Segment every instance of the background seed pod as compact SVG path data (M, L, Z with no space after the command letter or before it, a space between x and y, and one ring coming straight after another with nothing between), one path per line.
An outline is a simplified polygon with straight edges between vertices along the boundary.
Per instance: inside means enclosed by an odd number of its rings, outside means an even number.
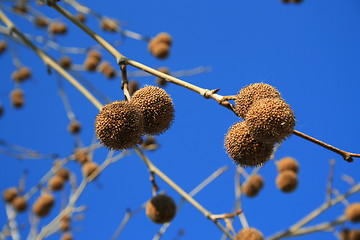
M360 203L353 203L347 207L345 211L345 215L349 221L354 222L360 222Z
M152 46L151 50L150 50L153 55L159 59L165 59L169 56L170 52L170 48L167 44L162 42L158 42Z
M250 167L259 166L265 164L270 158L272 154L273 150L273 145L260 142L252 137L249 132L244 120L233 125L229 130L225 138L225 143L224 143L226 151L229 155L229 157L233 159L235 163L244 166L252 166Z
M360 240L360 230L351 230L349 234L349 240Z
M64 168L61 168L56 171L56 175L60 177L65 181L69 180L70 174L68 169Z
M255 197L260 191L263 188L264 182L263 178L260 175L256 174L251 176L250 176L248 180L246 181L242 187L242 190L245 195L249 197Z
M239 233L235 236L235 240L263 240L264 238L261 232L254 228L245 228L238 232Z
M143 131L143 117L139 109L134 105L126 101L116 101L111 103L104 106L97 116L95 122L95 126L96 134L98 138L102 144L110 149L119 150L130 148L134 146L140 142Z
M104 31L113 32L115 32L119 30L119 25L117 21L113 19L107 18L103 18L101 21L100 26Z
M73 238L72 234L70 233L63 233L61 237L61 240L72 240Z
M28 8L27 5L22 2L18 4L16 4L13 6L13 10L15 13L22 14L22 15L28 12Z
M172 45L172 41L173 41L171 36L170 34L165 32L162 32L158 34L155 38L157 42L163 42L170 46Z
M99 167L97 163L95 162L87 162L82 165L82 172L85 177L88 177L92 175L98 168ZM96 175L94 178L95 178L98 176Z
M19 83L20 83L27 79L31 77L31 72L30 68L26 67L20 67L19 69L12 73L12 76L11 76L14 82Z
M15 211L20 212L22 212L26 210L27 208L27 202L25 198L21 196L17 196L12 200L12 204L15 210Z
M50 212L55 202L55 199L52 194L46 193L41 194L38 198L34 203L32 208L32 212L39 217L43 217L47 216Z
M72 120L69 125L68 127L68 131L73 134L78 134L81 130L81 125L78 121L74 120Z
M84 69L88 71L95 71L99 63L99 60L97 58L93 57L87 57L84 62Z
M176 213L176 206L174 200L170 197L166 195L162 194L154 197L147 203L146 208L146 215L154 222L160 224L164 223L169 222L175 217Z
M278 172L281 172L286 170L290 170L296 173L298 173L299 169L299 165L297 160L295 158L289 157L285 157L281 159L277 162L277 168Z
M144 133L152 135L157 135L162 133L169 129L174 119L174 108L173 103L171 97L167 94L165 90L161 88L153 86L147 86L141 89L140 89L134 93L130 102L140 110L143 116L144 120Z
M49 25L48 29L51 34L57 34L62 35L67 33L67 25L61 22L53 22Z
M286 170L284 171L279 173L279 174L276 179L276 184L278 188L282 191L286 193L289 193L295 190L296 189L298 185L298 181L297 174L290 170Z
M48 187L53 191L57 191L62 189L64 184L64 179L61 177L57 175L53 176L48 182Z
M37 27L42 28L44 28L48 26L48 20L47 22L46 18L39 16L38 16L34 18L34 23Z
M86 150L87 149L77 148L74 152L74 156L75 160L81 164L84 164L86 162L91 161L91 160L90 156Z
M0 54L4 52L7 48L7 44L6 41L2 40L0 42Z
M13 187L6 189L3 193L3 200L8 203L11 203L12 202L14 198L18 196L18 192L17 188Z
M163 87L166 86L168 82L163 78L159 78L159 76L156 80L156 84L159 86ZM165 67L161 67L161 68L156 69L161 72L169 75L170 73L170 72L169 68Z
M110 79L115 77L116 76L116 72L114 68L113 68L109 62L104 61L104 63L103 61L99 67L100 72L102 72L106 77Z
M66 232L64 231L69 231L71 227L71 220L70 216L67 216L67 215L63 217L62 218L60 221L60 227L59 227L61 231Z
M14 89L10 94L10 99L13 107L18 108L19 108L23 107L24 103L24 94L22 90L20 89Z
M69 69L71 67L72 63L72 62L71 58L67 56L63 56L59 61L59 65L61 66L65 69Z
M84 23L86 20L86 15L82 13L77 13L76 17L80 22Z
M238 116L244 119L245 119L245 116L249 109L252 104L258 100L265 98L281 98L280 94L276 88L268 84L264 83L255 83L247 86L241 89L236 96L235 103L235 111Z
M131 80L130 82L129 80L128 86L129 94L132 95L139 89L139 85L137 81L133 80Z
M292 134L295 124L295 116L292 110L288 104L284 101L278 98L265 98L257 101L251 106L245 117L247 126L251 135L256 139L262 142L269 143L277 143L282 141Z

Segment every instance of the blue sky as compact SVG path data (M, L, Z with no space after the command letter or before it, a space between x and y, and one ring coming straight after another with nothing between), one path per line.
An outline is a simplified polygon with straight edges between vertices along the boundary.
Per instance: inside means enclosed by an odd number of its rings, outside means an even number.
M359 129L360 51L360 2L355 0L341 1L330 0L306 1L301 4L284 4L277 0L239 1L192 1L186 0L179 2L161 0L157 1L131 1L81 2L102 15L118 19L123 28L148 36L154 36L160 32L169 32L174 40L169 59L157 60L147 52L147 43L127 38L117 49L127 57L153 67L167 66L172 71L192 69L201 66L211 67L211 72L181 78L186 81L208 89L220 88L220 95L234 95L243 87L251 83L264 82L275 86L295 112L297 122L296 129L347 151L360 153ZM174 123L170 130L158 137L160 148L156 151L147 153L148 157L164 172L184 189L189 192L219 167L229 166L229 170L199 193L195 199L214 214L230 212L234 203L234 180L235 166L226 154L223 145L224 137L229 127L240 119L214 101L205 99L199 95L181 87L170 84L164 88L173 98L176 114ZM17 44L10 44L11 49L0 56L1 75L0 100L6 110L0 120L0 139L47 154L56 153L62 158L72 153L75 145L75 138L67 132L68 119L64 107L58 94L55 74L48 75L45 66L33 52ZM265 178L265 185L258 197L251 199L244 197L242 203L249 225L262 231L265 236L269 236L288 227L324 202L330 159L335 159L334 187L342 194L351 187L341 179L344 173L359 181L359 159L354 158L354 163L347 163L338 155L296 136L291 136L275 154L275 160L290 155L300 162L299 188L291 194L285 194L276 189L275 180L277 174L274 162L269 162L258 172ZM135 153L131 154L107 168L95 182L89 185L79 200L77 206L87 205L84 221L73 221L73 234L76 239L110 239L128 208L134 210L151 197L151 185L146 167ZM52 159L30 160L17 160L2 153L0 173L0 190L17 185L24 171L27 170L26 191L36 184L53 164ZM178 213L163 239L174 239L179 229L185 229L185 235L180 239L220 239L221 233L216 227L191 205L187 203ZM81 140L87 147L93 141L94 121L98 110L73 87L63 80L64 86L74 112L82 125ZM14 85L10 77L15 68L11 60L12 56L18 56L23 64L32 68L34 77L20 86L26 94L26 105L20 110L12 108L8 96ZM142 211L131 219L119 239L151 239L161 226L151 223ZM81 72L84 77L112 100L123 100L123 94L120 89L120 78L110 81L98 73L89 74ZM62 46L81 47L94 46L95 42L65 19L69 27L68 35L55 38ZM43 31L34 29L29 22L4 10L24 33L44 35ZM102 32L96 19L89 17L87 24L107 40L112 43L122 38L118 35ZM341 203L312 223L319 223L337 218L345 209ZM301 240L312 239L336 239L333 233L326 232L296 238ZM181 197L160 179L156 178L158 185L178 202ZM25 227L20 234L25 238L29 229L27 214L20 214L17 221ZM94 153L94 161L101 163L106 156L108 150L101 148ZM41 6L40 11L52 18L63 18L50 8ZM72 161L66 166L75 173L80 181L80 166ZM140 85L154 84L155 77L136 78ZM60 208L59 202L50 216L41 221L40 226L47 224ZM0 206L0 226L6 223L4 204ZM70 55L76 63L83 64L84 54ZM103 50L103 58L115 65L115 60ZM57 199L69 193L69 186L62 193L55 193ZM56 59L62 55L50 49L48 53ZM241 230L241 223L235 218L234 229ZM349 198L350 203L359 201L359 194ZM74 9L59 2L73 13ZM49 239L59 239L58 233ZM1 6L12 6L5 1ZM359 226L346 224L349 228ZM136 69L129 67L130 72Z

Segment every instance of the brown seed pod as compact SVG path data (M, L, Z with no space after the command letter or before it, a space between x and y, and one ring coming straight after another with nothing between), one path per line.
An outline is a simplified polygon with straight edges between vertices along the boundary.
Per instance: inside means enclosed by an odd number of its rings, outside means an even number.
M84 65L84 69L88 71L95 71L99 63L99 60L97 58L93 57L87 57L85 60Z
M360 230L351 230L349 234L349 240L360 240Z
M115 32L119 29L119 25L117 21L113 19L108 18L104 18L101 20L100 27L105 31L111 32Z
M18 196L18 192L17 188L13 187L6 189L3 193L3 200L8 203L11 203L15 198L16 197Z
M19 108L23 107L24 103L24 94L22 90L20 89L14 89L10 94L11 104L12 102L13 107L18 108Z
M86 15L85 14L78 12L80 13L77 13L76 17L80 22L84 23L86 20Z
M349 221L354 222L360 222L360 203L353 203L347 207L345 211L345 215Z
M13 6L13 11L19 14L24 14L28 12L28 8L26 4L20 3L21 4L17 4Z
M38 16L34 18L34 23L37 27L42 28L44 28L48 26L48 20L47 22L46 18L39 16Z
M71 227L71 220L70 216L67 215L63 217L62 218L60 221L60 227L59 227L61 231L66 232L64 231L69 231Z
M27 208L27 202L25 198L20 196L17 196L13 199L12 204L14 208L17 212L22 212L26 210Z
M71 67L72 63L72 62L71 58L67 56L63 56L59 61L59 65L65 69L69 69Z
M172 38L170 34L165 32L160 32L162 33L156 34L158 35L153 38L154 42L161 42L165 43L169 46L173 45L172 44Z
M245 116L248 111L250 107L255 101L265 98L281 98L280 94L276 88L268 84L262 83L254 83L242 88L236 96L235 103L235 111L238 116L244 119L245 119Z
M262 177L260 175L256 174L251 176L250 177L247 181L246 181L242 187L243 192L246 196L251 197L255 197L263 187L264 183L264 181Z
M103 61L99 67L100 72L102 72L106 77L110 79L115 77L116 76L116 72L114 68L113 68L109 62L105 61L104 62Z
M49 25L48 29L51 34L57 34L62 35L67 33L67 25L61 22L53 22Z
M143 116L140 110L133 104L126 101L116 101L111 103L104 106L97 116L95 122L95 126L96 134L101 143L105 146L110 149L119 150L130 148L136 145L141 139L143 132Z
M64 184L64 179L61 177L56 175L52 177L48 182L48 186L51 190L56 191L57 191L62 189Z
M151 219L154 222L160 224L164 223L169 222L175 217L176 213L176 206L174 200L170 197L166 195L162 194L154 197L147 203L146 208L146 213L147 217Z
M73 238L72 234L67 232L68 233L63 233L61 237L61 240L73 240Z
M174 119L174 106L171 98L164 89L154 86L147 86L140 89L134 93L130 102L138 108L141 112L144 118L144 133L153 135L157 135L162 133L169 129Z
M299 165L296 159L295 159L291 157L285 157L281 159L277 162L277 168L278 172L281 172L286 170L290 170L296 173L298 173L299 169Z
M87 177L91 176L93 172L95 172L98 168L99 167L97 163L95 162L87 162L82 165L82 171L83 175ZM94 178L95 178L98 176L96 175Z
M286 170L281 172L280 172L276 179L276 184L278 188L282 191L286 193L289 193L293 191L297 188L298 184L298 180L297 175L296 173L290 170Z
M98 62L100 62L102 58L102 54L98 51L93 49L89 51L87 55L88 58L94 58L98 60Z
M60 177L65 181L67 181L69 179L70 175L69 170L65 168L61 168L56 171L56 175Z
M295 116L292 110L288 104L281 99L277 98L264 98L253 103L245 117L247 126L251 135L252 136L262 142L269 143L276 143L280 142L284 140L293 133L294 128L295 124Z
M153 55L159 59L164 59L168 57L170 53L170 46L167 44L163 42L158 42L152 46L150 50L150 51Z
M159 78L159 76L156 80L156 84L159 86L163 87L167 85L168 82L163 78ZM169 69L166 67L163 67L156 69L161 72L169 75L170 73Z
M42 193L44 194L40 195L33 205L32 209L33 213L39 217L44 217L48 215L53 206L55 202L55 198L51 194L47 193Z
M85 149L77 148L74 152L74 156L75 160L81 164L85 164L83 163L87 162L91 161L90 157L88 153Z
M12 78L14 82L19 83L20 83L27 79L31 77L31 70L27 67L20 67L18 70L12 73Z
M131 82L130 80L128 84L129 94L132 95L133 95L135 91L136 92L138 90L139 86L137 81L133 80L131 80Z
M68 131L73 134L78 134L81 130L81 125L78 121L74 120L72 120L68 126Z
M7 48L7 44L6 41L2 40L0 42L0 54L4 52Z
M263 240L264 238L261 232L254 228L245 228L238 232L239 233L235 236L235 240Z
M245 121L243 121L233 125L229 130L225 138L225 144L226 151L236 164L243 166L252 166L250 167L259 166L265 164L270 158L272 154L273 150L273 144L269 144L263 143L255 139L250 135L247 127Z

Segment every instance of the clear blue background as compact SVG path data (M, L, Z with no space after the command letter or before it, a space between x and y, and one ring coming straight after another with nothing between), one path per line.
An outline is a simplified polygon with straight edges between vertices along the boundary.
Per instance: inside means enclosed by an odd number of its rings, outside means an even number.
M160 1L87 1L82 2L101 14L120 20L123 28L148 36L154 36L161 31L169 32L174 40L170 56L166 61L157 60L147 52L146 42L128 39L117 49L126 56L152 67L168 66L172 71L191 69L200 66L211 66L212 72L181 78L196 85L210 89L220 88L221 95L235 95L242 87L255 82L265 82L276 87L294 110L297 118L296 129L342 149L352 152L360 152L359 102L360 80L360 2L356 0L337 1L333 0L306 0L301 4L284 4L276 0L238 1ZM213 213L231 212L234 201L234 180L235 166L226 154L223 145L224 136L231 125L239 120L233 113L217 104L179 86L168 85L165 90L172 96L176 111L175 123L170 130L158 138L161 149L147 154L155 164L184 189L189 192L204 179L221 166L227 165L231 168L194 198ZM351 187L340 178L345 174L359 181L359 158L349 164L336 154L293 135L281 147L275 155L275 160L289 155L300 161L299 186L295 193L285 194L276 189L275 180L277 174L274 162L270 161L259 172L265 179L265 186L259 196L253 199L243 198L243 208L250 226L258 228L266 237L285 229L324 202L330 159L336 159L334 187L343 193ZM57 153L64 157L72 153L75 143L73 136L67 132L68 119L58 94L55 74L48 76L45 66L34 53L16 44L10 44L24 64L33 69L33 78L21 86L26 95L26 104L20 111L11 107L8 96L14 85L9 75L15 70L9 51L0 56L0 100L6 109L0 120L0 139L44 153ZM135 209L151 197L151 188L146 167L135 153L107 168L94 184L90 184L79 200L77 206L87 205L84 221L72 221L74 239L110 239L128 208ZM179 229L185 229L185 235L180 239L220 239L221 232L190 204L186 204L178 213L163 239L174 239ZM52 165L52 160L17 160L6 155L1 155L0 190L17 185L25 169L29 172L26 182L27 191L37 183ZM83 127L80 137L86 146L91 144L94 131L93 123L98 110L69 84L65 82L65 88L75 113ZM147 220L143 210L131 219L119 238L128 240L151 239L160 227ZM123 100L123 94L120 90L120 78L110 81L96 74L83 74L89 81L113 100ZM64 19L71 28L66 36L55 39L64 46L81 47L96 45L93 40ZM23 19L8 13L18 27L26 33L45 34ZM120 35L101 32L97 20L90 18L86 23L107 40L113 42L120 39ZM344 205L340 204L321 216L314 223L335 219L343 213ZM29 229L28 214L21 214L17 220L24 228L20 232L25 239ZM332 232L303 236L296 239L336 239ZM181 197L157 177L158 185L178 202ZM94 161L101 163L108 153L104 148L95 152ZM55 18L61 17L52 9L45 6L38 9L48 16ZM137 78L141 85L154 84L154 77ZM66 166L80 177L80 166L74 162ZM60 208L59 202L50 216L41 221L41 225L48 223ZM0 206L0 226L6 223L5 208ZM72 55L75 62L81 64L84 60L84 55ZM116 65L111 55L103 51L105 59ZM57 60L61 55L55 51L48 51ZM234 223L236 231L242 228L237 218ZM358 194L348 200L352 202L359 201ZM60 235L56 234L50 239L58 239ZM359 226L346 224L349 228ZM61 193L55 193L58 200ZM66 8L75 13L72 8Z

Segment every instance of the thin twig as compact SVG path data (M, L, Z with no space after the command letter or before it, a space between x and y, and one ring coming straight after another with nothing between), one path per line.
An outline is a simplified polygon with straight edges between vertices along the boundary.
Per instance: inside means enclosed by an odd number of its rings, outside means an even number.
M327 185L326 197L326 201L329 203L330 202L332 198L333 188L334 171L335 165L335 160L333 159L329 161L330 166L329 169L329 173Z

